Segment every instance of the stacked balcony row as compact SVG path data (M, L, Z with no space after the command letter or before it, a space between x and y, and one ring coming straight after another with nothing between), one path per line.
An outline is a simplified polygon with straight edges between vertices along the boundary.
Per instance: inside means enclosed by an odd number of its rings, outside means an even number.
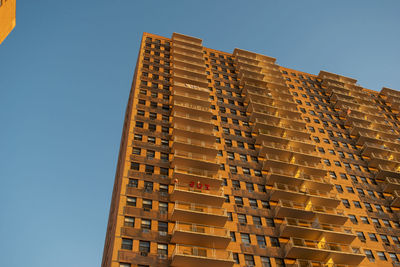
M221 179L218 174L220 164L217 160L216 138L213 134L212 114L209 99L208 84L201 40L179 34L173 34L172 41L173 82L172 89L172 155L171 166L173 173L171 181L175 187L169 198L175 203L169 219L175 222L175 227L170 241L176 244L172 257L171 266L233 266L232 252L226 251L230 239L224 226L228 218L226 210L222 206L224 202L224 197L221 185Z

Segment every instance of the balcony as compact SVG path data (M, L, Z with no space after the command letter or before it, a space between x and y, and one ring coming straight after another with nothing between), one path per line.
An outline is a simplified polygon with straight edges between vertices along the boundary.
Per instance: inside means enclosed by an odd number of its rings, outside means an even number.
M215 227L204 225L193 224L180 222L176 222L175 226L172 233L171 239L171 243L182 244L194 245L198 246L207 247L211 246L218 249L225 249L231 241L231 237L229 236L229 232L226 228Z
M323 224L316 221L301 220L292 218L285 218L285 219L280 226L280 236L285 237L293 237L305 239L310 240L316 240L320 239L324 237L329 242L339 240L346 244L350 244L356 237L351 228L338 225L328 224Z
M368 162L368 166L374 168L379 168L379 166L383 166L388 169L394 170L395 171L400 170L400 160L399 158L395 158L392 154L388 153L377 154L375 153L370 153L370 158ZM387 155L382 155L382 154L386 154Z
M177 244L173 252L171 266L182 267L202 267L206 266L213 267L232 267L234 263L233 257L231 252L223 249L213 249L201 247L192 246Z
M194 45L201 46L202 44L202 40L198 38L193 37L186 35L184 35L179 33L175 33L175 31L172 35L172 41L175 42L179 41L182 42Z
M255 123L253 127L253 132L257 132L257 131L261 130L267 134L272 135L276 137L290 140L294 140L298 141L312 145L308 140L310 135L305 129L305 124L292 124L285 121L274 121L266 119L250 117L250 121ZM262 132L258 134L263 134Z
M213 134L213 132L209 132L207 128L203 128L190 126L182 123L173 123L172 136L175 136L180 138L187 139L201 140L205 142L207 144L215 144L216 140L216 138Z
M199 187L196 182L192 181L193 182L185 185L181 184L175 184L174 188L170 196L171 201L176 201L180 202L185 201L207 205L220 206L224 203L225 199L222 188L218 187L212 187L207 184L201 184L201 182Z
M188 73L189 75L193 75L201 79L207 79L207 75L205 69L206 68L202 68L198 65L194 64L190 64L190 62L184 61L179 61L179 59L175 61L174 62L174 69L181 72Z
M345 223L348 218L345 214L343 210L322 206L318 206L311 204L313 203L306 204L290 201L279 200L279 201L275 208L275 216L281 218L288 217L300 219L305 220L312 220L316 218L322 223L331 223L340 225Z
M357 247L352 247L348 245L336 243L330 243L307 240L302 239L298 238L290 238L289 242L286 244L285 248L286 258L299 258L320 261L325 261L330 257L335 263L342 264L351 264L358 265L364 258L366 256L361 253L361 248Z
M400 173L397 169L392 169L382 165L380 165L377 167L378 171L375 176L375 178L379 179L383 179L386 177L400 178Z
M382 188L384 192L391 193L395 191L396 190L400 190L400 179L391 177L387 177L383 180L384 181L380 183Z
M191 83L185 83L174 81L172 90L175 95L178 91L180 92L192 94L197 98L197 96L202 99L207 99L204 101L209 101L209 92L206 88L195 85Z
M188 68L195 69L199 71L204 72L206 71L206 67L204 63L204 60L203 62L195 61L191 60L191 58L184 55L176 54L175 53L171 60L175 67L175 64L179 64L180 66L184 66Z
M201 50L194 49L186 46L179 43L175 44L175 42L172 47L172 52L173 54L177 53L185 55L198 59L204 60L203 58L203 54Z
M201 169L211 171L217 172L219 170L220 166L220 165L216 158L202 153L194 153L181 150L174 150L173 152L172 167L177 166L181 166L189 169L193 168L197 169Z
M395 207L400 208L400 192L396 190L394 190L392 194L391 203L390 205L393 207Z
M269 189L270 193L270 200L274 201L278 201L281 199L303 203L311 201L313 205L331 207L336 207L340 204L340 200L338 198L336 194L307 188L304 187L300 188L296 186L287 184L275 183L272 188Z
M179 113L186 113L192 116L199 116L207 120L211 120L213 114L212 113L210 108L209 107L205 107L201 105L198 105L185 101L174 99L173 104L172 112L173 114L175 110Z
M285 115L281 110L273 111L268 111L267 109L263 108L254 107L254 105L249 105L247 111L251 113L250 118L251 122L255 120L255 118L272 120L273 122L285 121L290 124L294 124L298 127L305 126L305 122L299 117L289 116L291 115Z
M175 202L171 217L171 220L176 221L180 221L200 224L217 226L221 227L225 225L228 217L225 209L219 207L209 206L199 204L191 203L179 202Z
M182 112L174 110L175 111L171 114L173 118L172 119L172 123L182 124L194 127L198 127L201 128L210 133L212 133L213 129L214 129L214 125L211 119L208 119L208 116L200 116Z
M174 166L174 170L172 176L174 180L178 179L179 183L190 183L193 181L199 181L203 184L208 184L213 187L216 187L221 186L222 180L218 173L214 171L208 171L203 169L191 168L185 168L181 166L177 165L178 166Z
M193 75L185 74L184 74L180 72L176 72L179 70L176 70L173 74L173 80L177 82L193 84L201 87L207 87L208 85L207 79L201 78L199 78Z
M263 170L267 170L271 168L277 169L282 168L289 172L294 173L298 171L303 171L309 174L314 175L319 175L323 177L325 176L327 172L325 168L321 165L298 160L295 158L289 159L281 158L275 155L265 155L265 160L263 164Z
M285 266L292 267L356 267L356 265L339 264L331 263L327 263L316 261L307 260L303 260L297 259L295 262L295 263L287 265Z
M268 170L269 174L266 178L266 185L272 185L275 183L280 183L289 184L300 187L303 186L310 189L314 189L326 191L330 191L333 187L331 183L323 177L315 175L310 175L303 172L297 173L287 172L281 169L269 168Z
M370 157L371 153L376 153L380 154L383 153L387 153L390 155L395 155L395 156L400 158L400 144L396 146L394 146L391 144L389 145L383 142L376 143L366 142L365 142L361 150L362 150L362 155Z
M272 154L280 157L281 158L290 158L294 157L299 160L307 162L311 164L316 164L320 162L321 158L317 155L314 154L314 147L309 146L304 148L301 144L285 140L279 140L279 142L271 142L263 141L260 149L259 156L265 157L266 155L270 155ZM285 142L287 144L281 144Z
M295 102L293 102L292 96L288 94L283 97L281 94L282 92L279 94L272 90L259 89L253 88L245 87L242 92L242 93L246 95L245 101L249 102L255 99L258 99L266 102L269 101L274 101L274 102L276 106L283 106L287 107L291 109L296 109L297 105Z
M218 151L215 142L208 142L203 140L204 139L196 138L188 138L177 134L173 136L172 150L177 150L190 151L196 153L201 153L211 157L216 157ZM174 132L177 133L179 132ZM215 137L214 140L215 141Z
M294 120L301 121L301 119L302 121L301 114L297 109L283 106L282 103L278 103L278 101L264 100L260 99L248 98L244 100L248 103L249 103L247 111L251 113L254 112L261 112L271 114L279 114L279 116L287 118L290 118Z

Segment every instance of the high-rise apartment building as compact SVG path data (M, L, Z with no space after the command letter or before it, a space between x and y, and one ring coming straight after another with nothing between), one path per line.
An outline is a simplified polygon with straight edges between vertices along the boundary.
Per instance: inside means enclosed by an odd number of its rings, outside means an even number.
M300 267L323 266L399 266L400 240L399 208L400 204L400 149L398 112L400 108L400 92L384 87L380 93L366 89L356 83L355 79L323 71L317 76L277 65L274 58L236 48L232 54L203 47L200 39L174 33L171 38L145 33L142 40L130 95L127 106L103 257L102 267L171 266L292 266Z
M8 35L14 28L16 24L16 0L0 0L0 45Z

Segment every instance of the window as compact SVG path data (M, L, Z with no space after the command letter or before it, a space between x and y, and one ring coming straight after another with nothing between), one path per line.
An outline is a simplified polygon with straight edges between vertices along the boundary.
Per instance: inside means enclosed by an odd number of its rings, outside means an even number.
M363 216L360 217L362 222L365 224L370 224L370 223L367 217Z
M348 193L350 193L354 194L354 189L352 187L346 186L346 191L347 189Z
M383 234L380 234L380 237L383 243L388 244L390 244L389 240L387 236Z
M250 244L250 238L249 234L245 233L241 233L240 236L241 234L241 239L242 243L246 244Z
M235 196L235 204L238 205L243 205L243 198L241 197Z
M154 173L154 166L150 165L146 165L145 168L145 172L148 174L150 174Z
M260 248L265 248L266 246L266 244L265 237L260 235L256 235L257 243Z
M266 223L268 227L275 227L275 224L273 218L264 218L266 219Z
M238 253L233 253L233 258L235 262L235 263L239 264L240 263Z
M136 206L136 201L137 201L136 197L127 197L127 201L126 205L129 206Z
M270 237L271 246L274 247L280 247L279 239L274 237Z
M132 154L139 155L141 154L141 149L136 147L133 147L132 152Z
M257 204L257 200L255 199L249 199L249 203L251 207L257 207L258 205Z
M364 235L363 232L359 232L357 231L356 233L358 238L359 238L360 241L365 242L366 240Z
M167 233L168 231L168 224L167 222L159 221L158 224L158 231L163 233Z
M377 242L378 240L375 234L373 233L368 233L368 235L371 241L373 241Z
M285 267L286 266L284 260L279 258L277 258L275 259L276 265L278 267Z
M124 226L133 227L134 227L135 219L134 217L125 217L124 220Z
M395 253L389 253L391 252L388 253L393 262L397 262L395 263L399 262L399 261Z
M129 179L128 187L130 187L137 188L138 186L138 179Z
M150 230L151 228L151 220L149 219L143 219L142 217L141 222L141 229L143 229Z
M144 181L144 187L145 191L153 191L153 182L148 181Z
M255 266L254 258L253 255L244 254L245 262L247 266Z
M247 224L247 220L246 215L242 214L237 214L238 219L239 223L243 224Z
M365 249L364 250L365 254L369 261L374 262L375 260L375 258L371 250Z
M154 145L156 140L155 137L149 136L148 136L147 141L149 143L153 143Z
M362 208L360 202L358 201L353 201L354 206L357 208Z
M262 267L271 267L271 262L269 257L261 256L260 257L262 265Z
M119 267L131 267L131 264L127 263L120 263Z
M168 245L166 244L157 244L157 253L160 255L168 255Z
M140 134L134 134L134 140L141 141L142 141L142 135Z
M371 218L372 221L376 228L381 228L381 225L378 219L374 218Z
M358 223L357 219L355 215L348 215L350 220L353 224L357 224Z
M155 151L151 150L147 150L146 153L147 160L148 159L153 159L155 156Z
M149 253L150 251L150 242L148 241L139 241L139 250L140 252Z
M350 208L350 204L348 200L346 199L342 199L342 203L346 208Z
M159 211L162 212L168 212L168 203L166 202L159 202Z
M230 165L229 168L230 172L233 174L237 174L237 167L235 166Z
M143 209L152 209L152 200L148 199L143 199L142 205Z
M329 174L332 179L337 179L337 177L335 173L336 172L330 171L329 170Z
M139 170L140 164L136 162L131 162L131 169L134 170Z
M235 232L230 231L230 235L231 239L232 242L236 242L236 237Z
M341 185L337 185L337 183L335 186L338 193L343 193L343 189Z
M387 259L384 252L378 251L377 252L378 258L383 261L387 261Z
M122 240L121 249L132 250L133 244L133 240L131 239L126 238L122 238Z

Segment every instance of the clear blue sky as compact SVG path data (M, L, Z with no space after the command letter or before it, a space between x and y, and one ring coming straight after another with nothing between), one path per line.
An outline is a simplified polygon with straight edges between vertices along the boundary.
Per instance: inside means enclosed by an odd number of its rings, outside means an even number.
M293 1L191 1L79 0L65 1L43 0L36 1L17 0L17 26L0 47L0 134L0 265L10 267L20 266L95 267L100 265L125 107L130 87L142 32L146 31L169 37L174 31L202 38L205 46L230 52L237 47L276 57L278 64L316 74L322 69L358 79L360 84L370 89L379 90L384 86L400 89L400 15L400 1L336 1L309 0Z

